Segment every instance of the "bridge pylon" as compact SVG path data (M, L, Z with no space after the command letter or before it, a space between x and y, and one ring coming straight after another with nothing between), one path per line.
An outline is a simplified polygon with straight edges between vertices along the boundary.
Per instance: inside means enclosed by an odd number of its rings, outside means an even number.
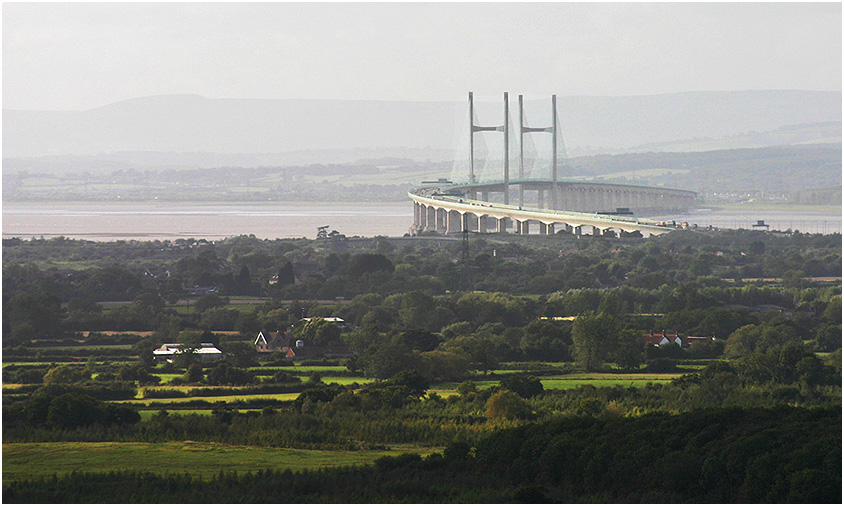
M557 162L557 118L556 95L552 95L552 125L549 127L541 127L533 128L524 126L523 95L518 95L519 107L520 131L519 143L520 145L519 168L519 176L521 181L524 181L524 134L528 133L543 132L552 134L552 165L551 170L552 180L550 192L551 196L551 209L556 211L558 207L557 200L558 179ZM524 183L519 184L519 205L524 206Z
M509 204L509 106L508 93L504 91L504 123L500 126L480 126L474 124L474 115L473 92L468 92L469 102L470 132L470 154L469 177L470 184L476 183L474 168L474 132L493 131L503 132L504 136L504 172L503 176L504 192L504 204Z

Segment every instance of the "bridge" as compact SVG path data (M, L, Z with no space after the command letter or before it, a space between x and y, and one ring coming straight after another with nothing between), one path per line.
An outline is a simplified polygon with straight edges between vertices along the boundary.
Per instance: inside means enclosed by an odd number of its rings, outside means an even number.
M511 180L509 165L509 140L510 132L508 94L504 93L504 124L499 126L479 126L475 124L473 97L469 92L470 130L470 151L469 170L465 181L437 180L413 189L407 194L414 202L414 222L410 233L434 232L448 234L468 231L484 233L513 231L518 234L530 234L534 226L537 233L545 235L565 232L579 235L588 230L593 235L622 234L660 235L688 225L664 222L643 218L649 215L684 213L692 207L697 194L691 191L647 186L558 179L558 123L556 111L556 96L552 97L552 127L532 128L524 126L523 100L519 95L519 176ZM499 181L479 181L475 174L474 133L484 131L504 133L503 175ZM524 164L524 135L532 133L552 133L551 178L527 178ZM517 206L510 203L512 197L519 199Z

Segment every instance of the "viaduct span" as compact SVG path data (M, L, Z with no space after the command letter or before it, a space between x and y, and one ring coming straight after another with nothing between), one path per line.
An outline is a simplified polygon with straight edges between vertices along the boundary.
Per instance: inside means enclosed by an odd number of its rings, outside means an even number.
M509 157L509 117L508 94L504 94L504 124L500 126L479 126L474 124L472 93L469 93L470 127L470 157L468 181L455 183L442 179L411 190L408 195L414 202L414 222L410 233L432 231L449 234L465 231L484 232L507 232L511 227L516 234L530 234L534 225L539 235L565 232L579 234L589 230L594 235L602 235L610 231L659 235L673 230L678 226L634 216L683 213L694 205L696 193L692 191L635 185L615 184L558 179L556 96L552 97L552 126L545 128L531 128L524 126L523 101L519 95L519 176L510 180ZM475 174L474 133L483 131L495 131L504 133L504 170L500 181L477 182ZM524 135L531 133L552 133L551 179L532 179L525 177L523 142ZM518 205L509 203L512 197L518 198Z

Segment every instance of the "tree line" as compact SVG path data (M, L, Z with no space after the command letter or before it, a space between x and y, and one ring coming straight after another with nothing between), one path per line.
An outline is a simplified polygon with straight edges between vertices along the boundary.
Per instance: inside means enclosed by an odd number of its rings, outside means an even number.
M711 503L841 503L841 414L840 407L807 409L782 406L774 408L721 408L674 415L662 413L630 418L567 417L495 431L474 442L454 441L441 451L424 458L414 454L379 459L374 465L300 472L244 469L240 472L222 472L209 481L185 475L164 475L134 472L87 473L75 471L65 476L3 483L3 500L9 502L254 502L278 502L280 490L289 502L550 503L594 502L613 503L637 502L656 503L706 502Z

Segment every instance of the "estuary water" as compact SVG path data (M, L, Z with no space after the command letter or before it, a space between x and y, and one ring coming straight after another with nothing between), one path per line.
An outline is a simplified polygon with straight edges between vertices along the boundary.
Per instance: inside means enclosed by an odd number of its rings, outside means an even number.
M212 240L241 235L254 235L262 239L316 237L317 227L326 226L348 236L400 236L407 232L413 221L413 207L410 201L406 203L376 204L354 203L306 203L298 204L276 203L198 204L150 203L2 203L2 234L4 238L57 237L105 241L118 240L142 240L191 238ZM841 214L813 212L696 209L687 214L664 216L657 218L698 224L699 227L736 228L751 229L760 219L769 225L771 230L798 230L805 233L841 233Z
M2 234L4 238L57 237L105 241L118 240L157 240L191 238L212 240L241 235L254 235L261 239L316 237L317 227L326 226L348 236L402 236L414 222L412 202L393 204L362 204L358 203L322 204L316 203L296 204L274 203L250 204L146 204L142 203L120 204L74 203L4 203L2 207Z

